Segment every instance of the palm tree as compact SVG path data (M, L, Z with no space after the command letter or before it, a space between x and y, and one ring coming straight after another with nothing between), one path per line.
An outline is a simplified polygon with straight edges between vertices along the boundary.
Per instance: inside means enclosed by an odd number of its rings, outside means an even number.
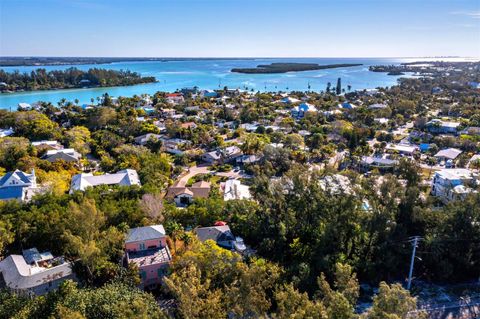
M183 232L183 229L181 225L179 223L175 222L170 222L166 224L166 229L168 234L172 240L174 244L174 252L176 252L176 246L177 238L178 240Z

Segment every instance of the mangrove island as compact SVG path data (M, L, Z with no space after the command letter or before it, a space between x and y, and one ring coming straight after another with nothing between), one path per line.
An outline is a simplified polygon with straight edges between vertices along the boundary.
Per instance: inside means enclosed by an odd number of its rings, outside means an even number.
M17 71L10 73L0 69L0 92L27 91L57 89L79 88L90 87L100 87L123 86L147 83L156 82L155 77L143 77L138 73L127 70L111 70L92 68L87 71L83 71L73 67L63 70L56 70L48 71L44 68L40 68L29 73L21 73Z
M268 65L259 65L255 68L234 68L230 71L232 72L250 74L263 74L284 73L291 72L308 71L326 69L359 66L363 64L339 64L321 65L314 63L272 63Z

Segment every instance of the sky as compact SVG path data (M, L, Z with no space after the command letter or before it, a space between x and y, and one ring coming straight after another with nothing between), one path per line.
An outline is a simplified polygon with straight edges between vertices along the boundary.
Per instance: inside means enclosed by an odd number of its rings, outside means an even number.
M9 56L182 57L406 57L461 56L480 57L480 0L238 0L0 0L0 56Z

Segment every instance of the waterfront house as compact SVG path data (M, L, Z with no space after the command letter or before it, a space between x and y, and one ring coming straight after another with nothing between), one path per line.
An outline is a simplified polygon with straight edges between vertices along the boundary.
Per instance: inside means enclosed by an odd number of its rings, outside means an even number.
M3 283L6 288L15 293L25 296L43 295L58 288L62 282L68 279L75 280L75 276L73 272L71 263L66 261L63 257L55 257L49 252L44 252L40 253L36 248L31 248L23 251L21 255L10 255L0 262L0 273L3 280L0 280L0 288Z
M96 175L96 176L90 173L85 173L74 175L71 182L70 193L77 191L84 191L88 187L93 187L101 185L108 185L129 186L136 185L140 186L141 184L136 170L130 169L125 169L113 174Z
M139 227L130 229L125 242L125 261L127 264L133 264L137 266L141 280L141 287L149 289L154 288L161 284L163 277L167 274L172 257L166 242L166 233L162 225L153 225L151 226Z
M452 200L459 200L464 198L468 194L475 192L471 187L476 184L477 177L470 169L463 169L452 168L448 169L443 169L435 173L432 183L432 195L438 197L442 202L446 203Z
M0 200L13 200L26 201L30 200L33 195L38 191L36 180L35 172L32 168L31 174L28 174L22 171L18 170L13 171L8 173L0 178Z
M32 109L32 106L30 104L21 102L22 103L18 103L18 109L21 110L28 110Z
M222 222L217 222L218 225L210 227L200 227L195 229L195 233L200 241L204 242L207 240L212 240L216 242L218 246L230 250L236 251L242 253L246 251L246 247L244 243L242 238L234 236L229 227L229 226Z

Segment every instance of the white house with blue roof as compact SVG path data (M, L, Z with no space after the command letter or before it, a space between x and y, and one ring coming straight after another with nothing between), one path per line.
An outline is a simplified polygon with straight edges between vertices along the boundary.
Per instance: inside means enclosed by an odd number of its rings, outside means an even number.
M307 112L311 112L313 113L318 111L315 107L314 105L307 103L303 103L295 107L291 110L291 114L293 118L299 119L303 118Z
M38 190L36 181L35 172L34 170L29 174L19 170L17 170L8 173L0 178L0 200L15 200L26 201L30 199L34 195L36 190Z

